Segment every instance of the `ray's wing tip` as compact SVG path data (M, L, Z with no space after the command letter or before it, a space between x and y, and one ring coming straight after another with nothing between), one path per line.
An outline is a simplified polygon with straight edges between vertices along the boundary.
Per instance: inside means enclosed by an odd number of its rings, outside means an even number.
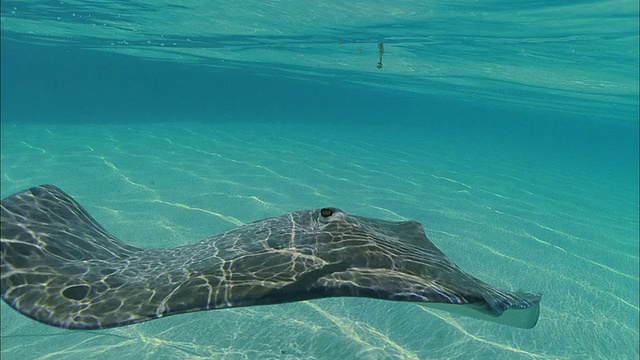
M516 299L489 299L485 300L488 306L492 313L496 316L500 316L506 311L510 309L525 309L533 307L538 306L543 296L539 293L521 292L517 292L513 294Z
M70 196L57 186L50 184L41 184L39 185L33 186L23 190L14 193L10 195L3 198L1 202L5 203L5 201L20 201L19 199L25 196L25 195L38 198L39 197L46 196L50 194L61 194L67 197Z
M513 302L506 302L501 304L496 307L497 303L489 304L492 311L498 318L496 322L518 328L525 329L533 329L537 324L539 319L540 307L540 303L542 296L540 293L523 292L516 292L517 301Z
M524 292L517 292L516 294L518 297L522 299L522 303L524 306L524 308L532 306L539 304L542 298L542 294L540 293Z
M31 193L35 195L41 194L42 192L50 194L63 194L66 196L70 196L60 188L54 185L50 184L39 184L41 185L34 186L20 193L24 193L28 192Z

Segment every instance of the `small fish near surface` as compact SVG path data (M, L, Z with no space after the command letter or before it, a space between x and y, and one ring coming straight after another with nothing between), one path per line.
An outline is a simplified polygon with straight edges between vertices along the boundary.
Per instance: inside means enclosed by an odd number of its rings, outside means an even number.
M329 297L365 297L397 301L408 301L467 316L526 329L533 328L538 320L541 295L534 293L516 293L497 289L464 272L447 258L425 235L422 225L416 221L393 222L351 215L335 208L298 211L250 223L186 246L160 249L143 249L126 244L113 236L99 224L69 195L53 185L40 185L12 195L1 201L1 295L3 300L20 313L45 324L70 329L100 329L127 325L181 313L235 307L285 303Z

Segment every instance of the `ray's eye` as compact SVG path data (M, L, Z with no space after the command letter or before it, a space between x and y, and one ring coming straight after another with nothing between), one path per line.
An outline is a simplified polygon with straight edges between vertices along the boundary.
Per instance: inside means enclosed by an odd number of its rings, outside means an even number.
M320 212L321 216L326 217L328 217L332 215L333 214L333 210L329 208L324 208L320 210Z

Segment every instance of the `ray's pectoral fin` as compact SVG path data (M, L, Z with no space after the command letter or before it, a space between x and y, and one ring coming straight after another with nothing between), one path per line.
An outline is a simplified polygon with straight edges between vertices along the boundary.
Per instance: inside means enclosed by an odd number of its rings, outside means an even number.
M514 293L494 288L472 277L462 277L448 287L443 286L437 282L399 271L388 269L350 268L346 271L336 272L319 280L332 296L353 296L368 297L388 300L415 301L418 305L448 312L454 314L525 329L531 329L536 325L539 317L539 303L542 295L533 293ZM465 289L459 292L455 289Z
M524 329L531 329L537 324L539 317L539 305L540 295L527 293L520 295L527 299L529 305L526 307L512 306L508 304L499 305L507 308L498 315L490 309L492 306L488 303L477 303L457 304L434 302L430 302L418 303L422 306L439 310L445 311L450 313L501 324Z

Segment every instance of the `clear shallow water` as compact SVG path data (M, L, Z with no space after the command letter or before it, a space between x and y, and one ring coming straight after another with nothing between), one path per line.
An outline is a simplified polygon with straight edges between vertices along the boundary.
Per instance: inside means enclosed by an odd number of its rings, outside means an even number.
M127 242L143 247L178 246L224 231L238 224L303 208L336 206L355 214L393 220L414 219L422 222L430 239L465 270L496 286L543 292L540 323L530 332L448 315L412 304L359 299L329 299L285 305L193 313L112 330L72 333L38 324L2 304L2 358L349 358L638 358L638 130L637 5L630 2L579 3L560 6L541 3L514 10L499 2L480 9L475 5L417 4L390 7L381 2L338 8L332 6L284 4L263 16L262 4L178 7L112 3L99 8L78 2L44 6L2 1L2 197L36 184L54 183L73 195L110 231ZM384 66L377 70L378 42L385 43ZM518 57L512 51L524 48L536 56Z

